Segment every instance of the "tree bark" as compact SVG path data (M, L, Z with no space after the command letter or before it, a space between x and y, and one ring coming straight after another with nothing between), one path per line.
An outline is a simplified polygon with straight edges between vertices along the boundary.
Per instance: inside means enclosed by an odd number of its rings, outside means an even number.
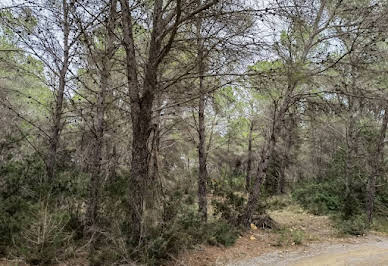
M204 49L202 37L201 33L202 25L202 21L201 17L198 17L196 23L197 49L197 58L199 77L199 94L200 94L198 110L198 134L199 138L198 151L199 168L198 181L198 196L199 214L204 222L208 221L207 220L207 178L208 174L207 171L206 138L205 115L205 101L204 78L204 53L203 49ZM197 0L197 5L200 6L201 4L201 0Z
M372 223L374 207L375 198L376 190L376 182L377 178L382 174L382 168L384 161L384 147L387 127L388 121L388 108L386 107L384 111L384 115L382 123L380 129L378 140L376 144L376 151L373 158L374 158L373 162L374 166L373 171L368 181L367 193L367 214L369 223Z
M142 237L142 226L144 195L148 185L153 186L149 181L149 167L150 153L148 146L152 129L152 112L153 104L157 90L157 82L158 67L167 54L170 52L179 27L182 23L215 4L216 0L200 7L182 18L182 2L178 0L174 10L163 8L163 0L155 0L153 3L153 12L151 37L148 45L149 49L144 72L144 79L141 92L138 82L138 67L136 61L136 57L131 12L128 1L126 0L120 0L123 31L123 43L126 55L126 67L129 92L131 103L131 116L133 133L132 144L132 152L131 167L129 181L129 191L131 198L129 205L129 222L132 240L134 242L140 241Z
M258 203L260 195L260 190L262 185L265 180L267 174L267 170L271 159L273 156L278 136L280 133L283 126L284 119L287 111L292 102L291 93L296 86L296 83L289 82L291 83L288 86L283 100L278 110L275 105L271 128L267 137L266 143L262 149L261 158L258 166L257 173L248 197L248 201L245 208L244 212L240 218L240 223L244 226L249 226Z
M55 104L53 116L53 125L50 137L49 143L49 149L46 167L47 177L49 182L52 182L55 177L55 172L57 161L57 152L59 144L60 136L62 128L62 113L63 109L64 93L66 85L66 77L69 65L69 50L70 52L69 41L70 28L69 21L69 11L68 6L66 0L62 0L63 22L63 62L59 71L59 84L58 88L56 92Z
M117 0L111 0L110 5L110 9L109 20L106 29L106 40L105 38L106 46L105 51L96 51L96 55L90 55L101 59L101 67L99 68L100 80L100 90L97 96L96 111L96 123L94 135L95 139L93 146L91 173L91 177L88 188L89 194L89 200L86 214L88 227L93 227L97 222L101 188L103 175L102 162L102 152L104 144L105 118L106 107L105 103L107 91L109 87L109 83L112 64L112 58L114 55L114 33L116 13L117 4Z
M254 122L252 119L250 122L249 136L248 143L248 158L247 162L246 181L246 191L248 191L249 193L251 186L251 171L253 156L252 148L253 134Z
M277 188L277 193L280 194L284 194L285 192L286 177L285 176L286 171L290 163L290 154L293 144L293 138L294 130L296 126L295 121L295 119L291 113L287 120L287 122L288 126L284 128L283 133L284 145L283 150L282 161L281 161L279 174Z
M137 78L137 67L133 35L131 14L128 2L125 0L120 0L122 11L122 20L124 35L124 45L126 53L127 75L131 105L131 115L133 135L132 142L132 152L131 167L129 181L129 191L131 199L129 201L129 224L133 242L135 243L141 240L142 236L142 228L144 197L146 186L150 185L148 181L149 175L149 168L150 152L148 148L148 144L150 136L152 123L152 110L157 82L157 74L159 55L161 48L161 38L160 40L163 1L156 0L154 4L153 19L153 30L151 34L149 53L145 71L145 76L143 86L143 91L141 95Z
M346 153L344 174L345 176L345 194L344 211L344 215L346 218L352 216L354 209L352 205L353 204L352 193L353 180L355 173L357 161L358 145L359 145L358 140L357 123L359 119L359 111L360 113L359 104L360 99L349 95L349 110L348 125L346 135ZM351 87L353 95L358 95L355 83L355 79L356 78L352 77L352 85Z

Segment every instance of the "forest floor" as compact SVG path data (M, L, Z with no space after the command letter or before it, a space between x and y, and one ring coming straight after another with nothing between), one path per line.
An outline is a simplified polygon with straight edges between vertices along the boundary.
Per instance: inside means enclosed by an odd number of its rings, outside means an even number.
M202 245L193 250L188 250L175 259L174 266L208 266L225 265L230 266L287 265L301 266L314 265L388 265L388 234L371 232L366 236L348 236L339 234L328 216L318 216L310 214L294 203L284 208L267 211L271 218L279 224L280 230L253 228L240 237L233 246L229 247ZM0 259L0 266L11 265L28 265L21 261ZM78 260L60 264L61 265L87 265L87 259L82 256Z
M277 230L259 229L254 228L240 237L232 247L202 246L193 251L188 251L176 260L176 265L199 266L226 265L245 265L249 266L258 265L388 265L388 235L375 232L371 232L366 236L346 236L338 234L328 216L317 216L309 214L298 206L294 204L283 209L269 211L269 215L284 229Z

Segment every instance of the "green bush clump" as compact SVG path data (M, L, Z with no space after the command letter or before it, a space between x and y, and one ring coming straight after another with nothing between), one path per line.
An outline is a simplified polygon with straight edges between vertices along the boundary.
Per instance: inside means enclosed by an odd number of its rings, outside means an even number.
M47 203L41 201L34 209L30 215L30 220L23 228L15 241L17 245L18 253L29 263L35 265L48 265L53 263L60 255L64 255L64 249L70 246L69 242L72 240L72 234L66 231L65 228L70 219L67 213L62 212L59 210L50 210Z
M369 228L369 224L366 215L357 215L347 219L343 219L341 218L336 220L336 225L338 229L341 233L353 235L364 235L367 231Z
M161 224L153 228L148 228L146 237L143 241L144 245L138 248L137 254L140 256L139 260L149 265L155 265L168 264L171 259L181 251L204 243L215 245L230 246L234 244L239 235L239 230L235 227L223 220L217 220L206 223L202 223L196 212L188 211L185 213L181 213L174 222Z
M365 185L361 182L353 182L351 189L352 193L346 194L344 184L340 182L340 178L338 179L330 179L323 182L314 181L303 184L299 184L295 189L292 195L294 199L310 212L314 214L329 214L334 221L339 232L346 234L357 235L364 235L370 227L369 223L365 214L366 210L365 189ZM380 204L381 194L378 194L376 202L375 215L378 219L382 209Z
M301 184L295 188L292 194L293 198L306 209L315 215L320 214L328 214L331 212L335 212L341 210L341 203L342 199L340 198L343 193L339 191L341 190L341 185L335 182L325 182L319 183L314 181Z
M23 227L30 219L29 213L35 200L36 192L39 188L40 171L42 171L42 165L37 162L31 161L27 161L24 163L10 162L0 167L0 175L2 178L0 190L0 253L5 254L9 246L12 245L14 237L21 232Z
M301 230L296 229L282 228L274 231L278 233L278 237L276 241L275 246L283 246L296 245L302 245L305 239L305 232Z
M235 242L239 235L239 229L222 220L217 220L219 221L216 221L206 225L205 228L204 233L208 233L207 236L207 242L212 245L221 245L227 247L232 246Z
M73 240L74 236L78 239L82 239L82 232L79 209L79 204L84 196L80 191L85 191L85 177L73 170L58 172L56 179L49 183L45 179L45 166L38 156L31 156L22 161L11 161L1 166L0 171L1 180L0 195L0 253L6 255L11 252L16 256L20 256L32 264L50 264L63 249L65 241ZM76 230L78 234L72 234Z
M378 217L374 219L372 226L373 229L380 232L388 233L388 220L387 216L383 217Z
M218 191L215 195L219 198L214 198L212 202L214 209L214 216L218 217L218 216L232 224L238 224L239 215L241 214L245 205L245 198L237 193L230 191Z
M195 204L189 204L187 198L191 195L186 193L184 189L177 189L161 201L161 213L152 213L150 218L154 223L147 221L144 222L143 232L144 232L142 239L135 243L130 237L132 233L128 231L129 225L122 221L119 226L111 226L107 225L108 237L102 240L99 245L99 256L95 261L104 261L105 265L120 261L124 263L129 262L136 262L147 265L169 265L174 258L182 251L193 248L198 245L205 244L224 246L230 246L234 244L240 233L240 229L227 221L221 217L209 217L208 222L202 221ZM120 237L124 239L124 243L119 241ZM107 246L111 247L109 249L105 248Z
M268 209L275 210L280 210L285 208L293 204L293 200L291 196L289 194L286 194L282 195L277 195L272 197L268 199L267 203L268 205Z

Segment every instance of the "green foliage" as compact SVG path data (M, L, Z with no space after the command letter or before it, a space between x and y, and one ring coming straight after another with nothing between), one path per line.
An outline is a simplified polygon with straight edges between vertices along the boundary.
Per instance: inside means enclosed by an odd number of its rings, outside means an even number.
M23 227L30 219L28 213L32 206L36 195L35 193L39 188L37 184L41 178L42 166L39 162L26 160L23 164L14 162L10 162L0 167L0 176L2 176L2 185L0 189L0 245L2 253L6 252L6 247L11 244L14 236L20 233Z
M67 213L59 210L50 210L47 203L42 201L30 212L28 224L27 223L23 228L20 235L15 240L18 252L26 259L26 261L32 264L46 265L51 264L57 259L59 255L63 255L65 249L69 246L72 236L71 232L66 232L65 229L70 219Z
M268 209L275 210L280 210L285 208L293 204L293 200L291 196L287 194L283 195L276 195L270 198L269 199L267 202Z
M0 200L0 254L7 254L7 249L12 242L13 236L19 233L22 229L22 228L29 220L27 213L31 207L29 203L18 197L14 196L15 197L10 197L5 200Z
M196 210L189 209L180 210L173 219L168 222L160 223L156 226L147 228L146 235L140 247L129 247L132 252L134 260L139 260L149 265L155 265L168 264L172 257L176 255L181 251L192 247L199 244L207 243L211 245L215 245L230 246L234 244L239 235L239 230L235 227L222 219L218 219L207 223L202 223Z
M22 255L32 261L41 261L38 263L47 263L57 255L55 249L60 250L59 245L62 245L64 238L69 239L70 234L78 239L82 237L82 227L80 221L80 216L78 202L82 201L86 190L85 185L85 176L75 171L65 171L59 172L56 179L49 185L45 180L45 172L44 165L37 155L33 155L29 158L26 158L23 162L11 161L3 165L0 169L0 174L2 177L2 186L0 189L0 253L7 253L10 248L14 248L14 243L17 243L17 253ZM60 202L67 202L67 205L63 205L61 210L52 207ZM45 198L45 205L42 207L42 199Z
M380 217L376 217L373 222L372 227L372 229L381 232L388 233L388 220L387 216L382 216Z
M228 192L224 191L222 192L220 191L216 194L219 199L213 199L212 203L214 207L214 215L219 216L233 224L238 224L238 220L240 215L243 211L245 204L245 198L239 195L235 192L230 191Z
M341 179L330 179L323 182L312 181L297 185L292 194L294 199L300 203L307 210L314 214L329 214L333 219L339 232L346 234L357 235L365 234L370 227L367 219L365 213L366 206L365 201L365 185L360 182L355 182L352 184L351 193L347 195L344 193L345 187ZM384 207L381 207L381 200L377 200L376 206L380 206L376 208L375 217L376 215L376 221L381 221L381 217L385 217L384 212ZM378 191L377 198L380 199L384 194ZM377 226L377 228L383 228L380 230L384 231L384 226Z
M367 218L365 214L361 214L359 215L353 216L348 219L344 219L340 217L336 218L335 219L336 223L336 227L337 227L339 231L345 234L356 235L362 235L366 233L369 228L369 224Z
M220 217L224 220L231 224L238 225L240 216L244 211L246 205L247 197L245 190L245 177L241 175L232 175L225 178L221 178L213 182L211 186L213 189L213 195L212 204L214 208L213 216ZM264 213L267 208L265 200L266 200L266 195L263 196L257 206L255 212L256 215L260 215Z
M166 191L165 197L159 202L154 202L160 207L159 212L146 213L143 230L144 234L141 242L135 242L130 238L131 234L128 230L129 226L125 221L128 200L126 190L127 188L125 174L116 178L115 181L107 186L105 192L108 199L105 201L107 205L106 208L110 210L110 214L105 214L110 218L102 225L107 233L99 240L97 253L93 260L96 265L106 265L121 261L137 262L148 265L167 265L171 263L171 259L178 255L181 251L192 248L197 245L202 244L229 246L235 242L239 235L239 229L222 218L210 218L208 222L204 223L199 215L195 202L194 191L188 190L187 186L178 186Z
M282 228L276 231L274 232L278 233L278 236L275 245L276 246L283 246L296 245L302 245L305 239L305 235L304 231L297 229Z
M278 190L278 181L281 177L281 161L282 159L280 155L276 152L274 152L274 154L271 159L269 163L269 166L267 172L266 178L264 184L264 188L266 193L271 196L277 194Z
M322 214L327 214L331 212L340 211L341 207L341 202L340 195L344 193L342 193L343 186L335 182L317 182L314 181L310 182L301 183L296 187L292 193L293 198L305 208L315 215Z

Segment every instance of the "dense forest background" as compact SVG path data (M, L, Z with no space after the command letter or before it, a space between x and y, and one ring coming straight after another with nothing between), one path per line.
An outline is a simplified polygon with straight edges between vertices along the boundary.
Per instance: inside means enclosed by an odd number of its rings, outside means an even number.
M240 233L253 224L271 227L271 218L265 213L272 195L289 194L305 208L316 214L331 214L343 233L362 234L377 224L388 223L388 198L387 165L384 159L388 113L388 4L386 0L277 0L259 1L237 0L64 0L10 1L0 3L0 253L7 257L19 257L32 264L51 264L63 261L80 251L85 252L91 265L111 265L123 263L166 264L179 252L200 243L232 245Z

